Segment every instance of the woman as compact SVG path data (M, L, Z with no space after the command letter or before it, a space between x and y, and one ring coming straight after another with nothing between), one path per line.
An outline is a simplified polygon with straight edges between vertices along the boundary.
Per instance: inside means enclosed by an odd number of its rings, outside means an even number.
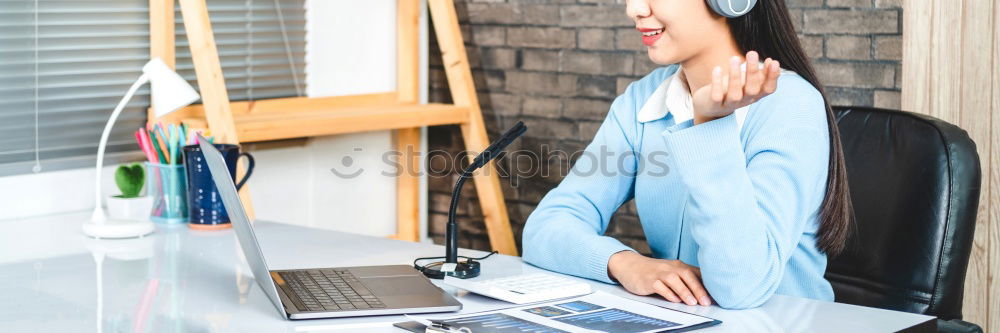
M609 113L586 152L575 164L571 173L543 199L528 220L523 234L524 260L544 268L610 283L619 283L630 292L641 295L657 294L673 302L708 305L714 301L724 308L749 308L761 305L775 293L832 301L832 286L823 278L828 255L836 255L843 248L852 213L838 131L822 88L797 39L784 0L761 0L745 15L729 19L714 12L704 0L628 0L626 13L634 20L652 61L665 65L632 84L613 103ZM642 256L604 233L611 215L630 198L634 200L653 257ZM606 164L619 168L616 173L580 171L605 169ZM650 169L653 164L662 164L665 173Z

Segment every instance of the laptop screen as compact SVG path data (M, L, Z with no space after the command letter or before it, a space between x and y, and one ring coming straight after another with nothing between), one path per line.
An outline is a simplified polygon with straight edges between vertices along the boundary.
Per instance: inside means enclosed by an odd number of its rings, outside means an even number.
M271 277L251 224L238 195L237 191L224 159L220 152L206 139L199 134L198 141L213 180L217 188L230 219L241 248L250 267L256 281L265 293L284 316L284 309L280 301L274 282Z

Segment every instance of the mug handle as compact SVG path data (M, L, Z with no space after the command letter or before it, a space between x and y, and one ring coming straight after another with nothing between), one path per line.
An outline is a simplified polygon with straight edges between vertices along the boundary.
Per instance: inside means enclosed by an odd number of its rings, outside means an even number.
M252 155L248 152L244 152L240 154L240 157L246 156L248 160L247 170L243 178L236 185L236 190L240 190L247 181L251 175L255 165L255 161Z

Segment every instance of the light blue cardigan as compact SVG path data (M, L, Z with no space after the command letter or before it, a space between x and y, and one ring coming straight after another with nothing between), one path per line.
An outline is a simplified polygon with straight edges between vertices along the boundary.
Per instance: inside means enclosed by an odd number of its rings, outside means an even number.
M816 246L820 206L825 195L829 153L829 138L824 102L818 91L799 75L786 71L779 77L777 92L752 104L741 127L735 114L695 126L689 120L676 124L672 115L642 123L635 116L653 92L677 71L678 65L659 68L632 84L611 104L611 109L592 142L560 184L548 193L529 217L523 233L523 259L532 265L613 284L606 271L610 255L630 248L610 237L604 236L611 216L624 202L634 198L645 235L655 258L679 260L700 267L704 284L713 299L724 308L749 308L761 305L775 293L833 301L832 287L823 277L828 259Z

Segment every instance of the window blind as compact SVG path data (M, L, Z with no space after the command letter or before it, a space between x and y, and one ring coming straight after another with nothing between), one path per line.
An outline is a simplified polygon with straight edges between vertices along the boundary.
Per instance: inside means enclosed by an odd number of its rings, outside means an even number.
M304 0L209 0L207 4L230 100L252 100L305 95L305 45L306 41ZM175 16L177 55L176 71L188 80L197 88L194 71L180 10L178 7ZM287 49L283 35L287 37ZM281 28L284 22L284 34Z
M44 171L93 165L101 132L114 107L141 73L141 67L149 58L149 27L148 0L41 1L29 0L0 0L0 176L31 172L37 156ZM230 100L260 99L293 96L304 90L305 20L304 0L208 0L208 5ZM131 100L115 125L108 146L108 164L130 160L143 160L131 133L144 124L149 103L149 89L146 85ZM176 12L177 40L177 71L197 88L179 7Z

